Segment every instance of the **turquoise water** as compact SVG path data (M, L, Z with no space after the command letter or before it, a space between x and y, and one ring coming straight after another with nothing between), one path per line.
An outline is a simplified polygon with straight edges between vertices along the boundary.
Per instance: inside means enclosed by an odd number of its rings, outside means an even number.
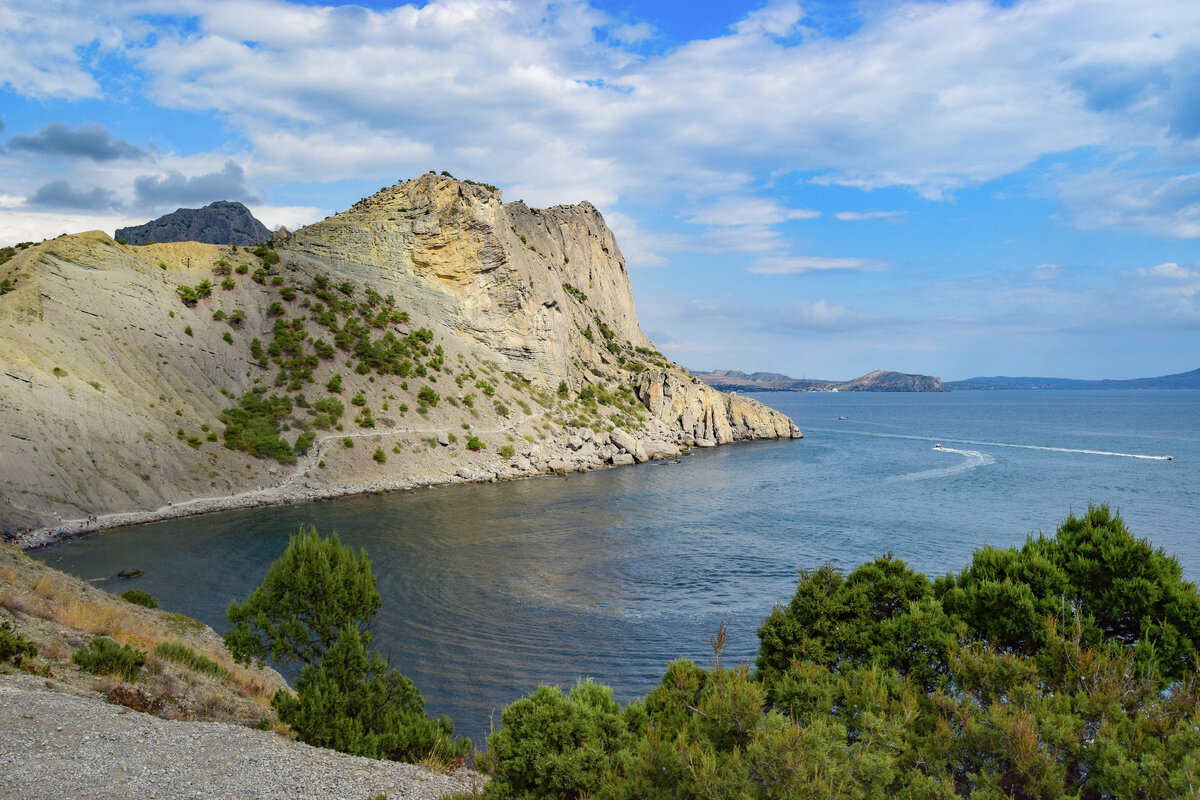
M726 660L754 659L757 623L794 589L796 571L830 562L846 569L890 550L929 575L960 569L980 544L1021 544L1028 533L1052 532L1068 512L1102 502L1119 509L1132 531L1178 556L1188 580L1200 580L1200 392L1045 392L923 394L764 394L757 397L793 417L806 434L801 441L751 443L702 451L674 462L490 485L444 487L383 496L225 513L145 525L41 551L37 557L116 592L136 586L156 596L164 607L198 617L221 631L228 602L249 594L301 524L313 524L370 553L384 603L375 642L422 690L432 713L450 713L460 731L481 742L494 712L542 682L569 685L586 675L611 685L622 700L638 696L656 684L667 662L681 656L707 663L710 637L725 618L732 638ZM126 566L145 570L134 582L110 579Z

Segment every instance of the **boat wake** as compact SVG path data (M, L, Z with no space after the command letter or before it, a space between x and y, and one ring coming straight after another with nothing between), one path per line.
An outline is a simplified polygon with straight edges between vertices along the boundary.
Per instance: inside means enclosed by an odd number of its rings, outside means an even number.
M1127 458L1154 461L1173 461L1173 455L1154 455L1046 446L972 440L942 439L942 441L966 445L988 447L1001 447L1028 450ZM929 442L934 440L929 437L897 434L890 434L840 429L821 429L805 428L811 432L821 432ZM959 451L944 447L940 449L946 452L972 453L977 451Z
M995 462L994 457L988 454L972 450L962 450L940 446L934 449L941 453L950 453L964 457L960 462L947 467L894 476L888 479L892 482L899 481L909 481L942 478L968 472Z

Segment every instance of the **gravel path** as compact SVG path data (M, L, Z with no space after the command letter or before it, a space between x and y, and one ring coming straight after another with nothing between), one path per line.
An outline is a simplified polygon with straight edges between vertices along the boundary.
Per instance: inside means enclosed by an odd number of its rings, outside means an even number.
M44 682L31 676L0 676L0 798L60 800L64 798L161 800L167 798L271 800L279 799L368 800L384 793L389 800L435 800L450 793L471 790L472 772L447 777L412 765L354 757L290 741L274 733L223 724L167 721L92 698L34 688Z

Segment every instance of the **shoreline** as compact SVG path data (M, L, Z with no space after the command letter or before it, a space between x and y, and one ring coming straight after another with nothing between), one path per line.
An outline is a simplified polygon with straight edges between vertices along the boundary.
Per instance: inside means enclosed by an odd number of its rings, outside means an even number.
M560 469L539 469L533 465L528 471L515 470L507 474L492 473L477 477L466 477L455 472L440 479L421 480L381 481L359 486L313 487L298 486L291 483L301 472L289 476L281 484L222 497L201 497L165 505L155 509L117 512L95 515L90 519L64 520L61 525L38 528L19 533L9 542L21 550L40 549L111 530L165 520L229 511L307 502L316 502L363 495L384 494L450 485L506 481L565 475L574 472L585 472L635 464L611 463L567 464L560 462ZM690 448L680 451L679 456L690 455Z
M156 509L118 512L97 515L90 519L64 520L62 525L45 527L21 532L10 541L21 550L39 549L115 529L204 514L307 502L315 502L368 494L383 494L453 484L494 482L500 480L513 480L558 474L550 471L520 474L502 478L467 479L453 474L443 480L378 482L363 486L350 486L307 488L282 485L253 490L224 497L209 497L195 498L178 503L169 503Z

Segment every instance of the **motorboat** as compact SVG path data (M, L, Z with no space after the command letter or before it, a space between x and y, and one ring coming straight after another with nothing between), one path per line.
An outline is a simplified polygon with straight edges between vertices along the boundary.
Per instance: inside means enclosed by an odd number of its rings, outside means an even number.
M944 450L944 446L940 443L936 443L933 447L934 450Z

